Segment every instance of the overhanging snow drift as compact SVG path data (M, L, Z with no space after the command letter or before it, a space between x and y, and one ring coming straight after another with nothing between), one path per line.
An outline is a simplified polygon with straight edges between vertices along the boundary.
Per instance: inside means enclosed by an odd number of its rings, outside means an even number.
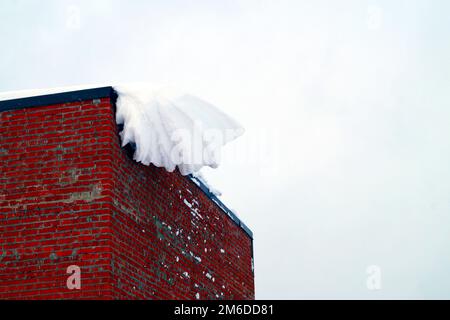
M124 128L121 134L123 147L131 142L136 144L134 159L146 165L152 164L158 167L163 167L172 173L177 166L183 175L191 174L197 172L204 166L215 168L219 165L220 151L223 146L243 134L243 128L233 119L214 106L194 96L168 88L152 88L145 85L121 86L114 87L118 94L116 120L118 124L123 124Z

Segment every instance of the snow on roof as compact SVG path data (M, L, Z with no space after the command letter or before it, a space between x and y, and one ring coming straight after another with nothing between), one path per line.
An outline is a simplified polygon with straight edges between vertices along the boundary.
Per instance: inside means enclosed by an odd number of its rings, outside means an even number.
M146 165L152 164L158 167L162 167L171 172L178 168L183 175L193 174L198 172L202 167L207 166L217 168L220 161L220 151L224 145L242 135L244 130L238 122L211 104L197 97L169 87L141 83L135 84L112 86L118 95L116 117L117 124L123 124L123 131L120 133L123 147L131 142L136 148L133 159ZM0 93L0 101L40 96L96 88L100 85L96 85L19 91Z
M233 119L211 104L189 94L165 87L155 88L150 88L146 85L114 86L118 94L116 120L118 124L124 124L124 129L121 134L123 146L129 143L136 143L135 160L146 165L151 163L158 167L163 167L170 171L174 171L177 166L181 173L185 175L197 172L204 166L215 168L219 165L221 148L227 143L242 135L244 131L241 125Z
M47 95L61 93L77 91L96 88L103 87L105 85L85 85L83 86L74 86L60 87L40 89L22 90L18 91L0 92L0 101L19 99Z

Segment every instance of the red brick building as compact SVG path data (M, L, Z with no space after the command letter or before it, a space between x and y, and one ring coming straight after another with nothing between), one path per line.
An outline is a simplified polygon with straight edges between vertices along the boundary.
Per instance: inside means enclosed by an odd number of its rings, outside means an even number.
M167 172L163 169L139 164L132 160L129 150L120 147L119 129L115 122L115 103L117 96L112 86L0 102L0 299L254 299L253 244L251 231L197 179ZM66 285L73 272L70 266L79 266L80 290Z

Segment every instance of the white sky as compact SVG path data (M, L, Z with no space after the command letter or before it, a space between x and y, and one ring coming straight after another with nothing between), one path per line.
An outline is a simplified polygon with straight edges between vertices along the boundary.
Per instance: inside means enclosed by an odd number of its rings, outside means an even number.
M223 198L254 231L257 299L341 298L450 298L450 58L450 2L443 0L398 0L284 1L280 0L176 1L120 1L2 0L0 4L0 91L96 83L138 81L161 82L180 87L216 104L240 121L247 129L246 135L228 147L221 168L207 172L209 178L224 194ZM380 267L382 287L378 290L368 290L366 269L373 265Z

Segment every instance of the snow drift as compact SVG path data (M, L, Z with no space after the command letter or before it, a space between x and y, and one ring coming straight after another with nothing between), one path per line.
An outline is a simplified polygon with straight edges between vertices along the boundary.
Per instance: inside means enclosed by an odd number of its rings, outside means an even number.
M123 147L131 142L136 146L134 160L145 165L153 164L158 167L162 167L171 172L178 168L183 175L191 174L197 172L204 166L215 168L219 165L221 148L227 143L242 135L244 130L237 122L214 106L194 96L168 88L151 88L147 85L134 85L130 86L118 86L114 87L118 94L116 118L117 123L125 125L121 135Z

